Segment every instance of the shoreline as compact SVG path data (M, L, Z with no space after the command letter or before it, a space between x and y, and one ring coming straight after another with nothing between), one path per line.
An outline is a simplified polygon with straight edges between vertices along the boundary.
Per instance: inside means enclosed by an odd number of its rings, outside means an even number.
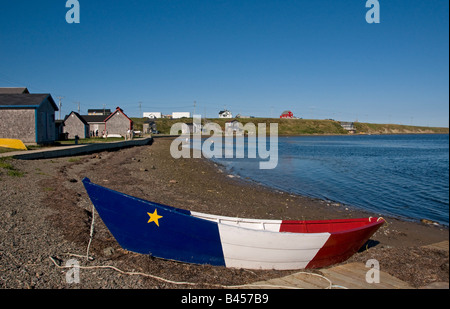
M337 207L341 207L348 208L354 211L354 212L358 212L367 216L374 215L375 213L358 206L353 205L344 203L337 201L328 199L324 199L312 196L299 194L290 192L280 189L271 187L248 177L245 178L236 172L228 170L224 165L218 162L212 162L217 165L217 168L222 169L228 173L228 177L235 178L236 181L242 181L244 185L247 183L251 185L259 186L273 192L278 193L309 199L315 202L323 204L329 204ZM399 215L391 214L383 214L379 213L378 216L383 216L383 218L388 218L392 220L396 220L401 221L418 224L425 224L450 231L450 224L445 224L433 221L426 218L417 219Z
M0 168L0 194L5 197L0 208L0 215L6 219L0 223L0 266L2 277L0 288L105 288L119 289L128 288L189 288L141 276L125 276L111 270L82 270L80 285L70 285L65 280L65 276L48 258L52 257L63 265L71 258L68 254L86 255L92 218L92 206L81 182L84 177L90 178L92 182L134 196L159 203L195 211L234 217L298 220L312 220L365 217L373 214L327 203L321 200L281 192L235 177L229 177L227 172L208 159L174 159L170 156L169 147L173 138L156 138L151 146L143 146L74 157L25 161L12 159L8 162L17 170L23 173L24 177L11 177ZM358 252L346 262L363 261L373 258L379 260L381 269L417 288L433 282L448 282L448 251L444 253L421 247L449 239L448 229L400 220L383 216L387 221L373 237L363 252ZM111 265L123 270L143 272L175 281L186 281L198 284L194 288L214 288L214 284L227 285L236 285L262 281L291 274L297 271L249 270L178 263L132 253L122 249L96 214L95 229L89 253L95 259L90 262L78 257L82 265ZM312 271L321 274L320 269Z
M317 197L311 195L285 191L285 190L261 183L254 179L242 175L236 170L230 170L225 164L213 159L206 159L218 166L236 180L240 179L242 181L261 186L276 192L283 192L284 194L301 196L329 204L339 204L343 207L351 208L356 211L373 215L375 211L368 210L361 206L354 205L339 201ZM435 221L430 218L425 216L419 217L408 217L407 213L406 215L391 213L387 213L377 215L383 215L383 216L402 221L417 223L423 223L440 227L441 228L450 229L450 224L444 219ZM301 137L333 136L340 136L338 135L305 135ZM422 134L378 134L381 135L424 135ZM448 135L446 134L437 133L435 134L428 134L431 135ZM300 137L299 135L293 136L282 136L285 137ZM344 135L347 136L356 136L357 134L353 135Z

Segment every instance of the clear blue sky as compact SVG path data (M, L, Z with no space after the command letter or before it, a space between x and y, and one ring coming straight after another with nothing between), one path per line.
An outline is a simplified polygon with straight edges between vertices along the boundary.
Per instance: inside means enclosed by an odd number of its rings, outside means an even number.
M449 120L449 0L379 0L381 11L381 24L367 24L365 0L270 0L149 0L119 1L79 0L81 8L81 24L68 24L65 19L66 11L65 0L33 0L11 1L2 0L0 8L0 86L25 86L35 93L51 93L53 97L63 96L63 115L77 109L76 102L80 102L82 114L89 108L122 107L129 116L139 116L139 101L143 111L160 111L164 113L175 111L193 111L193 101L197 102L196 112L213 118L225 107L233 112L260 117L278 117L283 110L290 109L297 117L383 123L397 123L448 127Z

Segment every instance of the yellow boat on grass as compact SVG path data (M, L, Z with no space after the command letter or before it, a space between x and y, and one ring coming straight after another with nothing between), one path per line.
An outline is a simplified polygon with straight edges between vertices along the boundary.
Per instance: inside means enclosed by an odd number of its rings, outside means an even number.
M12 139L0 138L0 147L10 148L14 149L23 150L28 150L27 148L21 140L17 139Z

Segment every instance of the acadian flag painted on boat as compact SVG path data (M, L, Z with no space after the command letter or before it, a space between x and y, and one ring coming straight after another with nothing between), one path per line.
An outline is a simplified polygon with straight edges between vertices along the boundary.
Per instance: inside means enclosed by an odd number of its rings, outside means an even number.
M190 263L215 265L230 267L257 269L295 269L323 267L346 260L357 251L384 222L381 218L373 218L317 221L292 221L245 219L217 216L184 210L134 197L91 183L86 177L83 182L90 198L102 219L119 244L126 250L166 259Z

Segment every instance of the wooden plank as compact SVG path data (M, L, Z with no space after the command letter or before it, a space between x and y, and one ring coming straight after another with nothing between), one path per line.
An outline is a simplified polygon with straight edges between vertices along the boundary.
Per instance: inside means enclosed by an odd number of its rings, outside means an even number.
M444 251L449 251L449 241L447 240L441 242L429 245L423 246L425 248L437 250Z
M250 284L249 287L259 288L263 289L268 288L278 289L283 287L290 288L317 289L325 289L330 287L329 282L324 278L329 279L336 288L342 287L350 289L411 289L412 287L407 283L399 279L394 277L387 273L380 270L380 283L368 283L366 280L366 275L370 268L364 266L365 264L356 262L336 266L331 268L321 270L321 272L325 278L317 276L308 273L302 272L295 273L285 277L273 279L266 281L262 281ZM272 288L265 285L274 285ZM260 287L259 285L264 285Z
M296 273L291 275L290 277L291 277L299 282L302 282L302 284L307 284L313 287L310 288L321 289L330 288L330 283L327 279L320 277L312 273L302 272L300 273Z
M330 285L329 284L326 280L322 279L323 280L321 283L316 281L311 275L304 275L300 276L296 274L294 274L283 278L287 281L293 286L304 289L322 289L326 288Z
M347 276L334 272L327 272L323 274L327 277L327 278L331 280L333 285L339 286L340 288L355 289L360 289L361 287L361 282L356 282L351 278Z
M359 278L349 274L341 269L328 269L323 271L322 271L326 277L330 279L332 281L333 285L337 285L345 287L351 289L355 289L366 288L365 284L367 284L364 278Z
M279 289L283 288L279 286L282 286L288 288L293 286L290 283L284 280L282 279L284 278L278 278L274 279L271 279L267 281L262 281L250 284L253 286L253 285L257 285L258 287L256 288L265 289Z
M328 270L327 274L333 273L341 275L341 277L345 277L347 282L352 284L352 286L357 286L360 288L380 288L378 289L387 288L392 288L386 285L386 281L382 280L382 275L380 271L380 283L375 285L370 283L366 282L366 274L369 268L365 268L363 264L359 263L352 263L350 264L346 264L335 267ZM362 265L364 268L361 268Z
M288 288L310 289L314 289L323 288L309 282L302 280L291 275L285 277L273 279L266 281L261 281L250 284L249 286L255 286L255 288L260 289L272 288L275 289L280 289L279 285ZM270 287L271 284L274 287Z
M337 274L347 277L346 281L355 285L360 285L360 288L385 289L389 289L396 288L404 289L411 288L411 286L405 282L392 276L389 274L380 270L380 283L370 283L366 282L366 274L369 270L369 268L366 268L364 264L360 263L349 263L321 271L327 274Z

